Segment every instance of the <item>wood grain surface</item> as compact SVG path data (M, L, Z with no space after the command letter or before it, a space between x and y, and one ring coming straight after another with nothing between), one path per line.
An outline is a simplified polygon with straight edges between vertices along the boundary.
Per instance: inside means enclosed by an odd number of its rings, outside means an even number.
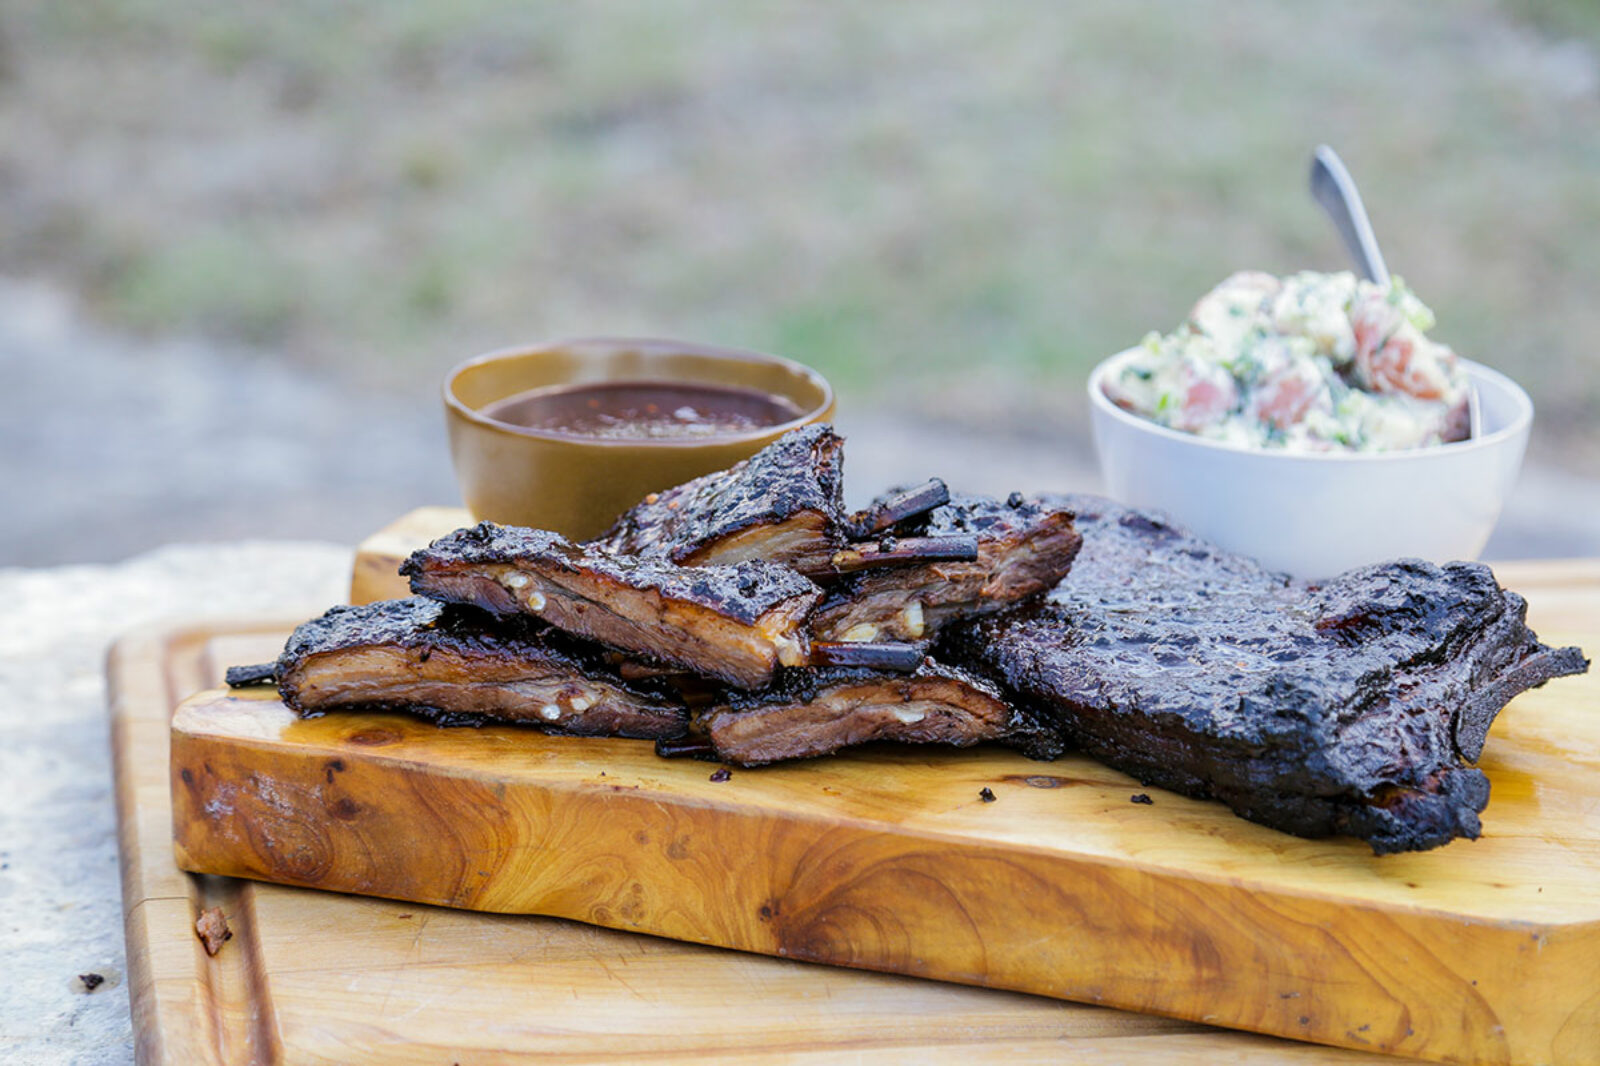
M456 529L473 524L474 520L466 509L433 506L415 509L366 539L359 545L352 569L350 603L359 604L410 596L409 582L398 574L399 565L413 552Z
M117 643L108 663L131 996L139 1062L146 1064L299 1063L603 1063L657 1061L832 1064L1102 1061L1135 1064L1360 1064L1395 1060L1069 1002L727 951L545 917L494 915L182 872L172 861L168 739L173 708L183 696L217 684L226 664L270 658L292 619L139 632ZM194 932L195 919L208 906L221 906L235 934L214 958L206 954Z
M1079 756L1038 764L1006 751L936 752L888 747L711 781L707 764L658 760L645 742L553 738L516 727L448 730L398 715L341 715L300 722L270 696L204 692L180 706L172 722L173 820L179 863L190 870L486 911L558 915L602 926L774 955L1029 992L1349 1047L1455 1062L1594 1062L1600 1054L1600 699L1600 677L1590 674L1523 695L1500 716L1482 763L1494 787L1483 839L1420 854L1377 858L1356 841L1304 841L1235 819L1222 807L1147 788ZM1549 641L1600 647L1600 563L1502 567L1501 579L1529 596L1533 626ZM1154 805L1130 804L1133 792L1150 792Z

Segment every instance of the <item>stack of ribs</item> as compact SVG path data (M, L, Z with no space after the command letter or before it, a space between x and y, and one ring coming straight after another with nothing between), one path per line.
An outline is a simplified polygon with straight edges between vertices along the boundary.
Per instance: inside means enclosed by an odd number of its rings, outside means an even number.
M842 440L826 425L798 429L736 466L651 495L591 542L575 544L552 532L482 523L438 539L403 563L414 598L333 610L299 628L264 678L275 682L288 705L304 716L349 709L408 709L450 724L502 718L561 733L656 738L663 753L693 754L746 767L816 755L874 740L960 745L998 740L1042 757L1056 753L1058 732L1019 709L992 683L929 654L942 628L1043 596L1067 573L1080 544L1068 509L1012 496L1007 502L952 496L938 480L888 495L854 514L842 504Z
M507 719L556 733L653 739L662 756L692 755L746 767L822 755L871 740L956 746L998 741L1042 760L1076 747L1149 783L1225 802L1240 816L1303 836L1353 835L1381 852L1422 849L1478 834L1488 783L1474 763L1496 712L1518 692L1588 666L1577 648L1547 649L1523 624L1524 603L1481 566L1403 561L1359 570L1322 585L1300 583L1223 552L1153 516L1090 497L954 497L938 479L890 494L854 514L842 505L842 442L827 425L794 431L735 467L650 495L599 537L577 545L554 533L483 523L442 537L404 562L413 598L334 610L298 628L275 663L237 677L275 682L286 703L304 716L349 709L407 709L449 724Z

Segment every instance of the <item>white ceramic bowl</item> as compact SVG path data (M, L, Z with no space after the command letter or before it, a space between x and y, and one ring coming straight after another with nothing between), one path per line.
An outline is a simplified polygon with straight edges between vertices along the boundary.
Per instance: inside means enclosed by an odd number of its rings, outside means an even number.
M1255 558L1267 566L1309 579L1330 576L1357 566L1400 557L1419 557L1437 562L1476 558L1491 534L1520 467L1532 421L1533 405L1525 391L1501 373L1463 359L1462 364L1478 389L1483 433L1472 440L1403 452L1292 454L1235 447L1166 428L1120 409L1106 397L1101 383L1137 350L1111 356L1092 371L1088 385L1095 443L1109 495L1127 504L1159 510L1222 547Z

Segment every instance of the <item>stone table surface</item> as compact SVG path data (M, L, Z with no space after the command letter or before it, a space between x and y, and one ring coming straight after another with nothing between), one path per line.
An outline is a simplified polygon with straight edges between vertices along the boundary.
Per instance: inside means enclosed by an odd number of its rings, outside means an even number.
M104 674L105 651L118 634L141 625L216 617L317 613L346 597L353 551L341 545L309 542L260 543L167 547L120 564L0 572L0 775L6 797L0 804L0 1063L125 1063L133 1060ZM80 976L97 973L105 980L90 991Z

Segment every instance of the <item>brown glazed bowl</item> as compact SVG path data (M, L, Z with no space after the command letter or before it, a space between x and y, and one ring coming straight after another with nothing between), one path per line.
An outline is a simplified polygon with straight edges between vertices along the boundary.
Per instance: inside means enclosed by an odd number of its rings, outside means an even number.
M835 406L832 388L818 373L800 364L771 355L663 339L580 338L494 352L467 361L449 372L443 390L452 459L467 508L479 519L551 530L575 540L596 536L646 495L727 467L795 428L832 418ZM481 410L500 400L537 387L614 381L655 381L749 387L786 397L804 413L792 421L755 431L704 438L628 440L595 439L508 425L484 416Z

